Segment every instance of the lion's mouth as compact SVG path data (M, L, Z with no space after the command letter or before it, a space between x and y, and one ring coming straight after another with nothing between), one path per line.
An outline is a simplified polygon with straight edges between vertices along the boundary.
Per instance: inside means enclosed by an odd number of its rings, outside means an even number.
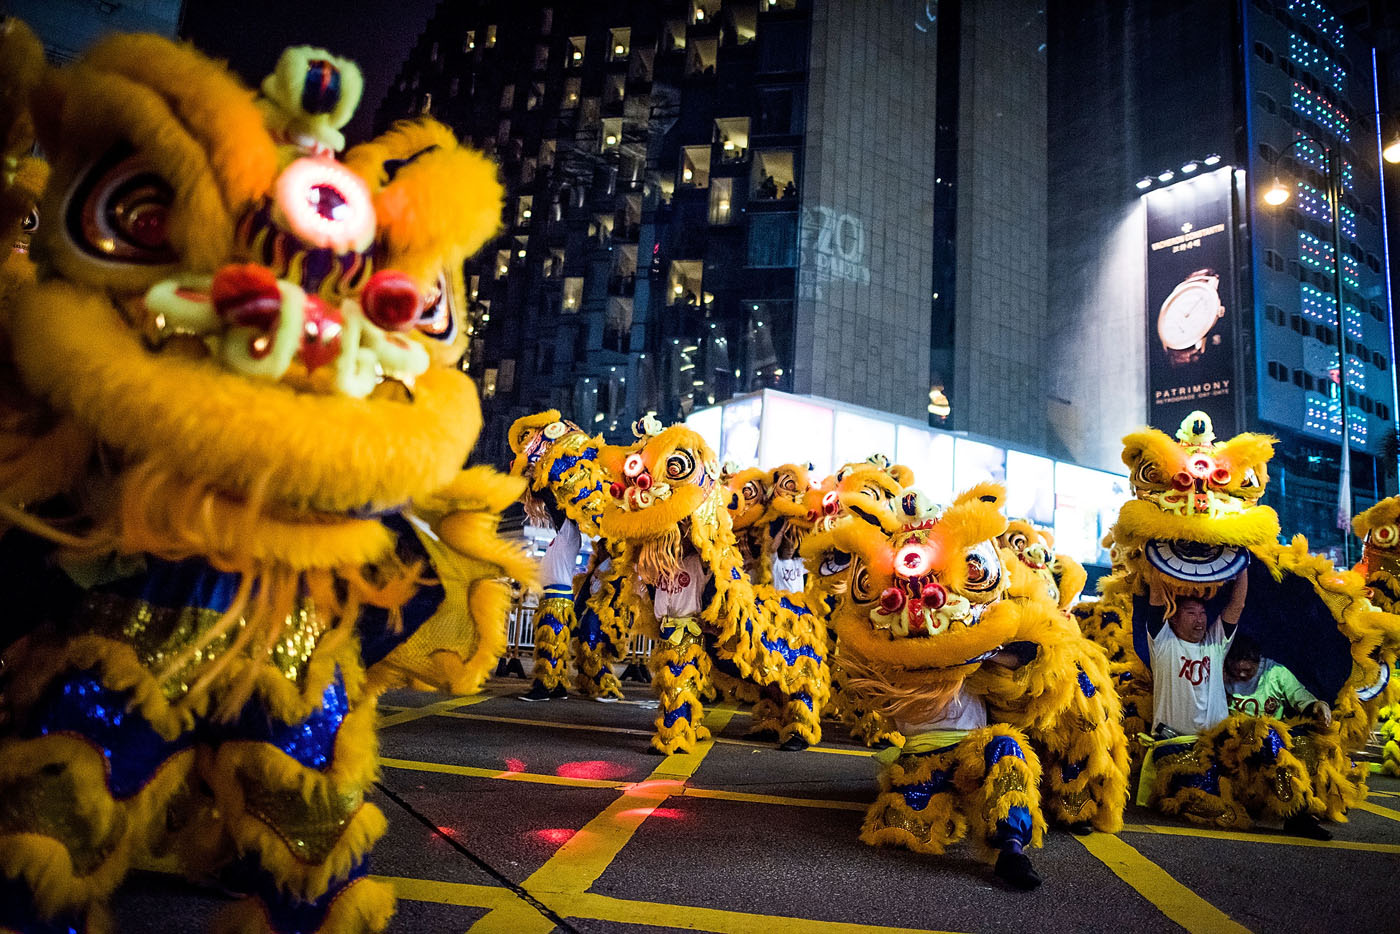
M431 361L425 349L399 331L416 316L417 290L399 274L379 272L359 299L346 298L334 305L257 265L226 266L213 276L178 276L158 282L142 296L120 302L121 311L152 352L180 349L186 354L207 356L229 371L245 377L282 383L304 392L411 402L413 382L426 371ZM380 327L376 319L397 329Z
M1210 544L1184 540L1166 540L1152 539L1144 547L1144 554L1149 564L1164 577L1189 587L1218 584L1230 579L1246 566L1249 556L1248 550L1242 546Z

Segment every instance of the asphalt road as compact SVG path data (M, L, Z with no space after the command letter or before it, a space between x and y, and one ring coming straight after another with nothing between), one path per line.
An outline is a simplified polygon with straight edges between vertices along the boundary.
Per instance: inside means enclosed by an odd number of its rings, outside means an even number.
M397 691L382 700L382 787L373 797L390 819L390 830L374 851L373 872L394 882L401 899L392 932L535 932L788 931L1113 932L1376 932L1400 930L1400 780L1375 776L1370 800L1326 843L1299 840L1267 827L1247 834L1208 833L1133 807L1121 836L1051 834L1033 859L1046 884L1032 893L1011 892L960 847L940 858L865 846L856 839L863 808L876 792L876 768L867 749L835 739L801 753L743 741L746 713L717 707L708 716L717 740L691 755L655 756L646 750L652 715L647 687L628 684L628 701L608 705L581 699L532 704L516 701L526 682L496 678L483 696L464 699ZM123 932L201 931L224 900L166 876L139 874L124 887L114 905Z

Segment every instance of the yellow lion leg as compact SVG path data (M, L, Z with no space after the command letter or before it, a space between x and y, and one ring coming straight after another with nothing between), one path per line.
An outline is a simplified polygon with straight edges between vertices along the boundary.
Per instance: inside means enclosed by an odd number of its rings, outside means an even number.
M747 736L761 738L765 736L770 739L774 738L779 734L782 718L782 708L778 703L767 697L762 697L754 705L752 710L750 727L746 733Z
M956 764L953 750L911 756L902 756L882 770L880 777L881 793L866 811L859 839L869 845L902 847L920 853L937 855L966 835L968 828L962 797L953 780Z
M195 755L189 748L159 762L132 795L117 799L109 786L109 761L92 742L75 735L56 733L35 738L0 742L0 929L28 930L44 921L61 922L79 930L96 931L108 929L102 904L118 886L162 817L166 805L185 783Z
M295 929L354 934L383 931L393 913L393 891L367 876L369 851L387 827L380 809L365 801L377 764L373 703L350 702L347 710L324 708L300 724L292 724L270 736L226 741L201 755L200 770L212 789L229 834L243 858L230 870L248 880L242 885L253 897L231 907L215 928L225 932L280 931L295 921Z
M577 692L588 698L610 697L619 699L623 697L620 681L611 668L611 664L615 659L610 646L600 641L592 644L582 639L576 639L573 644L577 668L575 683Z
M783 743L794 737L799 737L809 745L819 743L822 735L820 717L816 710L810 694L800 693L787 696L782 708L782 720L779 730L779 740Z
M533 678L549 692L562 687L566 684L571 635L576 621L572 598L563 596L546 596L539 604L535 617ZM549 588L548 594L555 588Z
M955 783L965 800L968 819L971 825L970 844L976 853L989 862L994 860L999 849L1014 841L1021 846L1041 846L1046 827L1040 804L1040 762L1029 741L1019 730L1001 723L973 730L955 749L956 764Z
M700 663L704 655L702 646L694 638L682 638L679 644L658 640L649 660L653 681L660 703L651 746L663 754L692 751L699 742L709 738L709 730L700 723L704 715L700 693L704 680Z

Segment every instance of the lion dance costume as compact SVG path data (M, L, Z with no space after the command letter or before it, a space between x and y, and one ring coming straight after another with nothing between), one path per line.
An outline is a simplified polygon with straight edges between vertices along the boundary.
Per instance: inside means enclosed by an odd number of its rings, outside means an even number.
M1259 502L1266 489L1273 438L1248 433L1217 443L1209 418L1199 411L1185 418L1175 439L1151 428L1125 436L1123 456L1136 497L1124 505L1111 535L1120 567L1101 583L1102 599L1074 608L1084 631L1110 651L1130 727L1142 736L1137 758L1145 764L1138 799L1197 823L1226 828L1249 828L1255 818L1284 819L1296 816L1344 820L1348 806L1366 797L1365 770L1350 757L1368 738L1394 656L1398 619L1371 606L1361 575L1334 568L1326 558L1310 554L1302 535L1280 545L1277 515ZM1247 567L1249 593L1237 629L1257 643L1262 654L1286 666L1315 697L1333 699L1334 727L1321 731L1300 720L1277 720L1236 714L1197 736L1154 741L1145 734L1153 719L1152 673L1147 670L1146 619L1163 611L1169 617L1178 598L1205 599L1210 617L1218 614L1222 585Z
M656 646L650 656L653 685L661 699L652 746L665 753L690 750L709 733L702 723L702 695L710 681L728 695L754 704L753 733L773 733L789 749L820 741L820 714L830 692L825 624L801 595L754 584L745 571L726 507L728 496L714 454L698 433L678 424L647 437L631 449L611 449L604 454L614 496L600 523L605 537L623 544L621 562L630 584L621 590L639 621L654 618ZM688 593L692 607L653 612L664 594ZM654 594L650 604L630 585L635 578Z
M288 50L258 101L228 73L190 49L153 36L108 37L75 65L54 71L12 26L4 37L5 100L27 100L51 169L31 253L37 276L4 293L0 468L3 566L31 597L6 621L5 722L0 738L0 928L97 930L105 926L104 902L136 859L169 852L193 872L220 866L225 883L249 894L220 920L224 930L350 932L383 929L393 909L392 892L366 876L368 855L386 820L364 797L376 769L373 691L365 666L382 662L383 683L414 680L474 688L503 646L508 574L531 578L529 564L494 535L501 510L520 495L520 481L463 466L481 424L474 386L453 364L462 347L460 262L496 230L502 199L494 168L428 120L403 126L335 160L360 84L355 66L317 50Z
M1400 497L1389 497L1353 518L1353 529L1363 541L1363 556L1355 570L1364 576L1370 599L1377 608L1392 614L1400 613ZM1393 664L1380 674L1389 679L1383 690L1378 726L1383 746L1382 772L1392 775L1400 775L1400 680Z
M623 585L623 570L616 560L616 548L599 537L599 518L608 499L609 480L598 460L605 445L600 437L591 437L554 409L515 420L508 437L515 456L510 473L529 482L523 501L527 515L535 525L561 527L564 521L573 522L581 534L596 538L589 568L576 594L573 581L548 581L535 617L533 678L538 693L555 695L564 690L571 647L577 666L576 689L585 696L595 698L622 698L620 683L610 667L625 656L631 639L631 615L618 595Z
M1045 828L1044 813L1076 830L1119 830L1127 793L1127 747L1104 653L1082 637L1049 596L1043 582L1009 552L998 552L994 539L1006 529L1000 486L985 484L963 494L941 513L916 491L906 491L897 502L875 509L868 502L831 530L812 533L803 547L818 590L836 600L833 623L839 637L847 691L890 718L907 737L903 746L883 752L882 792L867 811L860 838L871 845L895 845L934 855L967 836L981 853L996 857L997 873L1021 889L1040 884L1022 848L1039 845Z

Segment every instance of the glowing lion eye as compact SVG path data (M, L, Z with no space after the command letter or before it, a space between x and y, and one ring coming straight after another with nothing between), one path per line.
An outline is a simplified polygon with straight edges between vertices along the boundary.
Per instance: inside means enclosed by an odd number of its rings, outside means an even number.
M1009 537L1009 542L1012 548L1017 551L1023 550L1027 544L1027 537L1024 533L1016 532Z
M895 573L901 577L909 579L924 577L931 569L935 554L934 548L927 544L919 542L908 542L900 548L895 557L894 564Z
M746 500L750 502L758 502L762 496L762 491L758 484L754 481L749 481L743 485L743 494Z
M363 181L346 167L330 159L308 157L295 160L278 177L275 188L276 207L292 232L312 246L341 252L365 250L369 245L375 233L375 216L369 192Z
M682 480L690 476L695 471L695 459L689 452L683 449L678 449L667 457L665 469L668 480L675 481Z
M1393 524L1386 524L1372 529L1369 536L1375 544L1385 547L1394 546L1400 538L1400 528Z
M628 455L625 459L623 465L623 471L624 475L630 478L634 478L641 474L645 468L645 464L641 455L635 452Z

